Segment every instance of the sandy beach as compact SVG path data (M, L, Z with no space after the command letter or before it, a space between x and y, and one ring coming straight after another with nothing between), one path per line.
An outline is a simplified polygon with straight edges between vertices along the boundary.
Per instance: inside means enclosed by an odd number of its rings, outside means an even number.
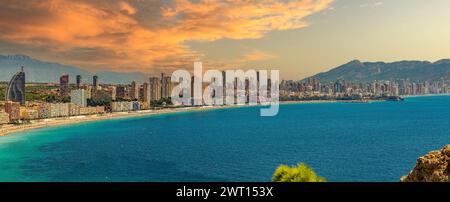
M305 101L281 101L280 104L300 104L300 103L304 104L308 104L325 103L331 103L340 102L336 100L307 100Z
M156 115L173 113L193 111L199 111L223 108L228 106L202 106L200 107L194 107L172 108L168 108L157 110L146 110L127 112L118 112L102 114L92 115L79 116L65 117L44 119L38 120L34 120L29 123L14 124L10 124L0 125L0 136L3 136L11 134L40 128L81 123L104 120L125 118L132 117L136 117L152 115Z

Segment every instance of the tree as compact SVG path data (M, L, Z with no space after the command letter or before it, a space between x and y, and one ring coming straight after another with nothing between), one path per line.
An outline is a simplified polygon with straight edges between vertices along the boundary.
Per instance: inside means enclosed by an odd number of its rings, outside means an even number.
M111 100L105 99L87 99L87 105L90 106L94 107L97 106L110 106L111 104Z
M165 107L170 105L174 105L173 104L170 97L168 98L162 98L159 100L154 100L150 102L151 107Z
M57 100L56 96L51 94L47 95L45 95L43 99L46 101L44 102L51 103L55 103Z
M295 167L290 167L286 165L281 165L278 167L273 175L272 180L274 182L326 182L326 179L322 177L317 175L312 169L305 164L304 163L300 163Z

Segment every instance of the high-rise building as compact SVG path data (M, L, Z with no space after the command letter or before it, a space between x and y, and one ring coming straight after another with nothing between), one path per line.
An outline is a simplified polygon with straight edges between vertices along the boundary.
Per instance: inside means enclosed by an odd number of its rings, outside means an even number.
M60 96L63 97L67 97L69 93L69 75L65 74L60 77Z
M345 91L344 82L341 80L339 80L335 82L334 85L334 92L337 93L344 93Z
M223 91L223 95L227 95L225 94L226 90L226 71L222 71L222 75L223 81L222 79Z
M171 77L169 76L164 76L164 74L162 74L161 81L161 95L163 98L167 98L171 97L172 86L173 86L171 81Z
M80 107L86 107L87 105L87 101L86 90L82 89L78 89L76 90L72 90L71 93L71 103L72 103Z
M150 90L149 85L146 81L143 85L143 101L145 102L149 102L151 101Z
M89 85L86 86L85 85L83 89L87 90L86 91L86 95L87 99L91 99L92 97L93 91L93 87Z
M126 88L123 86L117 86L116 89L116 97L121 99L125 98L126 94Z
M76 85L77 89L81 88L82 78L82 76L81 75L77 75L76 78Z
M163 73L161 73L161 76L159 82L160 80L160 93L161 97L164 97L164 91L165 91L164 87L165 85L164 80L165 74Z
M144 89L142 84L139 88L138 86L138 92L139 90L138 95L138 99L139 101L144 100Z
M159 100L161 99L161 82L159 78L157 77L152 77L149 79L150 97L150 101Z
M130 94L130 98L133 100L138 100L139 98L139 87L134 80L131 84Z
M169 76L165 77L166 91L166 96L167 98L171 97L171 94L174 86L172 82L171 83L171 78L172 77Z
M15 74L10 81L6 90L5 99L6 101L10 101L17 102L23 105L25 104L25 73L23 69L23 67L21 67L21 71Z
M117 89L116 91L116 86L109 86L108 91L112 92L111 93L111 98L112 100L116 100L117 98L117 93L116 95Z
M94 75L93 78L93 90L97 90L99 85L99 79L97 75Z

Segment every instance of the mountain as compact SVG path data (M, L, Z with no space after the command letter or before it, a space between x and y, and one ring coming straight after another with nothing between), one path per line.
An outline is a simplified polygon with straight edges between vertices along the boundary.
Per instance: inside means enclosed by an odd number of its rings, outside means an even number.
M312 76L322 82L333 82L339 79L343 79L347 81L364 82L370 82L376 80L406 79L414 81L437 80L443 78L450 78L450 59L444 59L433 63L426 61L403 61L390 63L380 62L362 62L358 60L355 60L335 68L327 72L317 74Z
M24 66L24 70L26 73L26 78L27 82L52 82L59 83L59 77L64 74L69 74L71 83L75 83L75 79L76 75L82 75L83 83L92 83L92 77L94 74L81 68L65 65L37 60L25 55L0 55L0 81L9 81L14 74L19 71L21 66ZM146 77L144 74L136 72L134 73L127 73L107 71L100 71L95 73L95 74L99 76L100 83L130 83L133 81L137 81L141 83L147 81Z

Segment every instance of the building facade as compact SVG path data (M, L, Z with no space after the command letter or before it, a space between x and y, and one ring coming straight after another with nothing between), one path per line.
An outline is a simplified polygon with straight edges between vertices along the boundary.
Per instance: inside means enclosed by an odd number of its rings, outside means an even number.
M38 110L37 110L33 108L24 107L20 107L20 119L23 120L34 120L39 118L38 114Z
M9 114L9 118L10 122L18 122L20 119L20 103L18 102L7 101L6 103L5 101L5 112Z
M112 102L111 105L111 111L114 112L124 112L133 111L137 111L141 109L141 103L137 101L130 101L132 102L127 101L124 101L120 102Z
M16 73L12 78L9 83L6 90L6 94L5 100L8 101L17 102L24 106L25 102L25 72L23 71L23 67L22 67L20 72Z
M150 102L151 98L151 93L149 84L146 81L143 85L143 99L141 99L145 102Z
M10 122L9 119L9 114L3 111L0 111L0 125L2 124L6 124Z
M135 81L134 80L131 84L130 92L130 96L131 100L138 100L139 98L139 87Z
M162 98L167 98L171 97L171 94L173 86L171 81L171 77L169 76L164 76L164 74L162 74L161 83L161 94Z
M93 78L93 90L97 90L99 87L99 77L96 75L94 75Z
M65 117L69 116L70 109L69 108L69 103L57 103L53 104L54 103L50 104L50 118L61 117Z
M69 75L65 74L60 77L60 90L59 88L60 96L63 97L67 97L69 94Z
M71 93L71 103L72 103L80 107L86 107L87 105L87 95L86 90L82 89L78 89L76 90L72 90Z
M161 99L161 82L159 78L157 77L151 77L149 80L150 97L150 101L159 100Z
M50 114L51 108L49 103L45 103L38 106L38 116L41 120L42 119L50 118Z
M77 75L76 78L76 85L77 89L80 89L82 84L82 76L81 75Z

